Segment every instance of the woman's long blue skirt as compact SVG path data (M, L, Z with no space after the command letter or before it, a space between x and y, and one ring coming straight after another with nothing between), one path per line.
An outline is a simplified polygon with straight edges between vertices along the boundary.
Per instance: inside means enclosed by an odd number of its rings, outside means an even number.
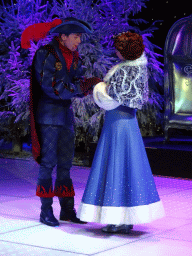
M82 221L95 222L106 224L136 224L147 223L164 216L164 209L156 188L151 170L136 117L136 110L124 106L120 106L114 110L106 111L105 120L102 131L95 154L87 183L81 203L78 212L78 216Z

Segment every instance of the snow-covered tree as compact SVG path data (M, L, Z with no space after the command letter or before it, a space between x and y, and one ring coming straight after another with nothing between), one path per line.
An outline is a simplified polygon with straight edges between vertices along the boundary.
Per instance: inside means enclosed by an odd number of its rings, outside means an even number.
M18 131L18 124L22 125L21 133L17 136L24 137L29 127L29 86L30 66L35 52L41 45L49 42L53 38L50 36L37 42L31 42L31 47L28 51L21 48L21 35L25 28L35 23L46 22L52 21L53 16L56 15L62 19L71 16L77 17L90 23L94 31L92 35L83 35L82 43L79 47L79 52L83 61L85 74L86 77L98 76L102 79L110 68L118 61L113 48L113 35L117 34L124 31L131 31L139 33L143 36L146 47L146 51L149 62L148 68L150 77L149 81L151 97L148 105L142 111L138 111L138 117L140 126L144 132L145 127L153 121L157 122L161 122L162 118L160 111L162 105L163 99L156 88L156 82L162 87L163 79L162 65L158 60L159 55L154 50L159 47L152 44L149 40L156 28L154 25L143 31L139 30L140 24L147 23L142 19L134 19L134 15L140 12L142 17L142 9L148 0L118 0L104 0L100 1L82 0L55 0L47 2L40 0L19 0L14 3L6 5L4 0L0 10L0 87L1 95L0 99L2 103L0 117L7 115L14 117L14 125ZM73 107L76 123L76 140L77 144L83 140L85 144L85 133L90 135L88 138L97 141L104 115L104 110L100 109L95 105L91 95L81 99L73 99Z

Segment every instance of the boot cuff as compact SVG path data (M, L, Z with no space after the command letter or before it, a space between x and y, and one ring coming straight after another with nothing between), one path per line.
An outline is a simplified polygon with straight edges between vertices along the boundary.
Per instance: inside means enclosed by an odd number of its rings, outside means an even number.
M72 181L70 178L69 180L57 181L56 179L54 192L55 196L62 197L74 197L75 195L74 188L72 182Z

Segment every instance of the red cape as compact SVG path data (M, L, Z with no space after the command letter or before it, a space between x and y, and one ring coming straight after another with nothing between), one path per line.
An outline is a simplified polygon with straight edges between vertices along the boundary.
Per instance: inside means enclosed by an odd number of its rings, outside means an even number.
M31 131L32 149L32 154L37 163L40 163L40 146L39 137L37 133L38 130L36 126L35 119L34 114L35 116L35 109L37 108L38 98L38 92L35 92L35 87L34 89L33 83L35 83L34 73L34 69L32 64L32 67L30 81L30 119Z

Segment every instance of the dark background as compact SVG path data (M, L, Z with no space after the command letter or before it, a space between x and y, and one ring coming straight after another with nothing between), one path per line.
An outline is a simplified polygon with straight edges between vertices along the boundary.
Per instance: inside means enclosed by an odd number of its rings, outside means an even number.
M162 48L161 54L163 54L164 46L167 34L174 23L180 19L191 15L192 13L191 3L192 3L190 0L182 0L178 1L172 0L151 0L147 2L146 3L147 8L143 8L141 12L142 13L137 14L136 17L140 17L144 19L149 22L147 25L152 25L154 21L158 20L162 20L162 22L157 22L155 26L159 29L155 31L154 34L153 38L151 38L151 41L157 45Z

